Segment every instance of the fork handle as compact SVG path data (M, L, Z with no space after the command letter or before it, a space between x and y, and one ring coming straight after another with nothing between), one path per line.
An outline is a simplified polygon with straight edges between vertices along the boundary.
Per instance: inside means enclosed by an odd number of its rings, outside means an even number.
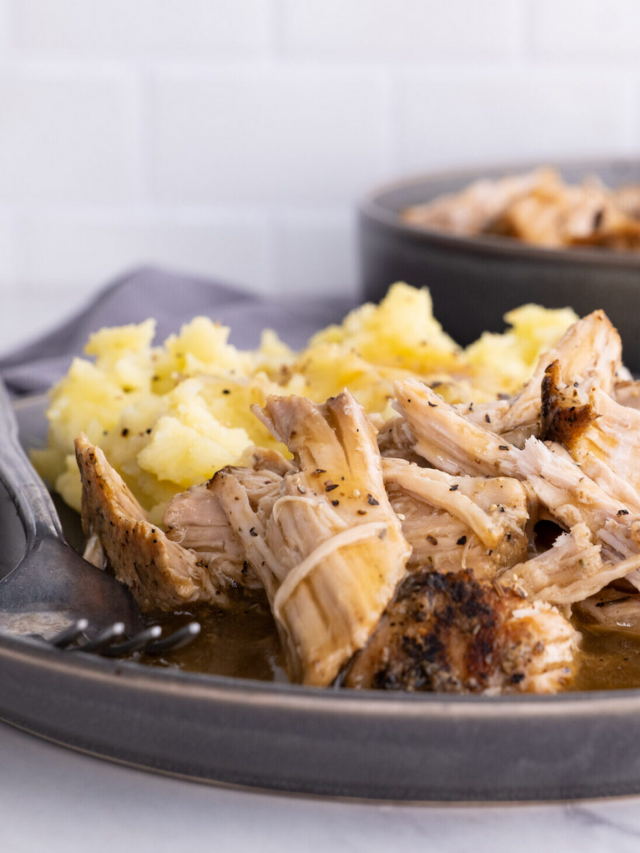
M24 452L18 438L18 426L9 396L3 382L0 379L0 478L9 492L16 506L25 530L28 550L43 538L51 538L64 539L60 522L49 493Z

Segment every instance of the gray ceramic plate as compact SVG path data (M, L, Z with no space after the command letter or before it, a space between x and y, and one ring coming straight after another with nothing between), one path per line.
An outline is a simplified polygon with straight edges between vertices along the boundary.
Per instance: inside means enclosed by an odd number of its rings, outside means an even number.
M399 215L403 209L461 189L480 177L496 177L528 171L541 164L528 163L421 176L375 190L361 205L359 233L363 292L367 299L377 300L385 294L391 281L403 280L415 286L429 286L433 295L435 315L449 333L462 344L470 343L486 330L499 331L504 328L503 315L509 310L528 301L550 307L571 306L581 315L603 308L621 332L625 350L625 360L630 369L640 372L640 337L637 333L637 319L640 312L640 253L618 252L604 249L554 250L533 247L512 239L488 236L464 238L405 224ZM579 182L587 175L597 175L610 187L631 183L640 184L640 160L618 159L555 164L568 181Z
M342 692L177 672L59 652L30 640L0 637L0 718L35 734L88 753L135 766L204 781L307 794L409 801L546 800L640 793L640 690L541 697L494 698ZM2 494L2 572L19 561L24 540L17 517ZM27 447L44 442L43 399L17 405L22 438Z

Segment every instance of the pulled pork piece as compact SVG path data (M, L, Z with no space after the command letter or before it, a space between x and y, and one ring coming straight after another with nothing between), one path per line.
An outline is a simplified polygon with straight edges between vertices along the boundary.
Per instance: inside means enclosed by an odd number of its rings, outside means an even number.
M515 198L490 227L490 233L512 237L531 244L553 248L588 245L633 250L640 246L640 223L621 209L612 193L599 184L591 183L580 186L567 186L557 182L537 187L528 195Z
M584 474L564 448L557 444L546 445L535 439L530 439L519 453L517 463L517 475L526 480L540 502L561 525L569 529L582 522L588 527L591 533L602 545L602 554L608 561L615 562L640 554L640 519L629 512L625 505L611 496L594 481Z
M395 416L382 423L378 430L378 447L383 458L401 459L424 467L427 463L414 449L414 440L413 435L404 418L400 416Z
M603 563L600 545L593 545L589 528L582 522L572 528L570 532L561 534L549 550L502 573L499 578L499 583L504 586L511 586L531 600L539 600L558 605L574 604L601 590L607 584L624 576L640 562L637 558L632 558L632 562Z
M415 451L434 467L453 475L485 476L511 476L515 473L518 450L493 433L469 421L440 397L428 386L416 379L407 379L394 383L399 407L413 438Z
M105 555L118 580L129 587L141 611L166 610L171 611L190 603L205 602L222 606L228 605L229 601L224 591L217 586L199 555L168 539L160 529L150 523L146 514L118 473L110 466L101 450L91 444L85 435L81 434L75 442L77 460L82 480L82 519L83 531L88 538L97 537Z
M620 404L603 391L578 382L568 385L562 383L558 361L547 368L543 382L542 430L544 438L561 443L584 472L593 479L610 495L623 503L636 514L640 516L640 444L636 438L640 433L640 411Z
M629 591L609 587L575 605L575 611L585 625L591 628L600 628L607 631L617 631L633 635L640 636L640 594L631 587Z
M297 470L284 475L278 495L271 493L253 502L236 469L218 471L209 488L217 496L233 530L245 549L246 559L264 585L282 641L291 680L318 686L330 684L349 658L366 643L404 574L410 550L385 492L375 432L360 405L345 391L322 406L300 397L269 397L263 410L254 410L275 436L290 448Z
M640 555L640 516L632 511L628 505L610 494L582 470L560 444L552 443L548 446L534 438L528 439L522 450L500 443L504 440L467 421L426 386L413 379L396 383L399 404L415 437L415 449L436 467L455 473L510 476L525 481L525 486L534 494L538 509L531 502L530 516L537 512L557 521L567 530L582 522L586 524L592 535L602 546L603 559L612 564ZM640 573L628 576L632 582L640 584ZM631 560L626 566L629 573L636 568Z
M206 565L218 588L227 590L231 595L243 600L246 591L263 591L262 583L245 559L245 549L233 530L216 494L207 484L192 487L175 496L169 504L163 516L163 524L167 537L171 540L198 553ZM246 490L251 504L255 506L266 497L279 495L284 475L295 469L276 451L250 447L239 466L231 469Z
M625 380L617 383L614 387L612 396L616 402L623 406L635 409L640 409L640 381Z
M411 570L427 567L440 571L456 571L470 567L478 578L493 578L500 571L527 558L527 535L525 529L528 519L526 490L518 480L507 478L492 478L454 477L440 471L422 468L402 460L383 459L384 482L391 505L401 520L403 534L413 549L407 567Z
M547 366L556 360L560 366L559 382L568 386L576 381L588 383L610 395L617 377L622 374L622 346L619 334L603 311L598 310L579 320L568 329L555 347L540 357L534 374L521 391L513 398L471 406L457 406L457 411L470 421L490 431L504 436L519 448L530 435L538 435L541 406L541 387Z
M562 381L559 361L557 359L547 366L541 384L541 439L559 442L569 449L586 429L596 420L597 414L590 402L589 397L580 387L580 383L576 381L568 385Z
M640 520L622 502L611 496L598 484L585 474L561 445L554 443L547 445L535 438L528 439L522 450L500 443L504 440L467 421L426 386L415 380L406 380L396 383L399 404L415 437L415 449L432 464L451 473L515 477L526 482L541 506L548 510L549 516L568 529L582 521L587 524L592 534L600 538L608 559L617 560L638 553L640 541Z
M351 662L344 680L345 686L352 688L469 693L553 692L568 684L579 635L558 610L542 602L528 603L511 590L500 593L491 584L477 581L469 571L445 574L423 570L412 575L402 584L394 601L387 609L369 643Z
M478 180L458 193L440 196L429 202L407 208L403 211L404 222L420 227L434 228L456 234L478 234L486 231L494 220L516 199L529 194L536 189L549 184L555 185L560 179L555 171L547 168L536 170L526 174L495 179Z

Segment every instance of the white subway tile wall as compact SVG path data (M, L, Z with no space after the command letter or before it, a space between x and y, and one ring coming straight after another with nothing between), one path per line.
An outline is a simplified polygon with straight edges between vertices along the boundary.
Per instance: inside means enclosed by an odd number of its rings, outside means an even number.
M114 275L152 261L280 295L357 292L357 254L354 211L359 198L374 184L407 173L476 163L637 152L640 142L640 4L629 0L447 0L165 0L0 0L0 347L5 348L71 310Z

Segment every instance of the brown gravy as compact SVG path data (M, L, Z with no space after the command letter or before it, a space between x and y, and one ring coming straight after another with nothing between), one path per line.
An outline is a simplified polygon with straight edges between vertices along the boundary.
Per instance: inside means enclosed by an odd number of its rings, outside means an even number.
M187 671L269 681L289 681L283 668L277 629L266 604L253 604L243 611L229 612L203 608L161 616L155 621L165 627L164 633L181 627L190 621L197 620L201 625L201 635L186 648L175 651L168 658L145 656L137 658L143 663L154 666L175 667Z
M170 659L142 657L141 661L152 666L175 667L187 671L286 683L287 679L283 666L276 629L267 605L253 605L246 610L236 613L214 611L209 608L164 616L158 621L169 629L177 629L192 619L199 620L203 628L200 637L188 647L172 654ZM619 631L605 630L589 626L577 616L572 620L583 636L576 674L567 690L574 691L640 688L640 636Z
M572 691L621 689L626 688L640 688L640 637L636 634L626 634L623 630L613 631L584 626L578 618L572 620L583 636L578 658L579 664L575 677L568 689Z

